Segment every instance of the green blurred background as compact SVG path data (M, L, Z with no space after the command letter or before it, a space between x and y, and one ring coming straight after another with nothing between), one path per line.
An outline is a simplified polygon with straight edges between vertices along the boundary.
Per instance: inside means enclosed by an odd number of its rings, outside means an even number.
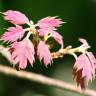
M93 51L96 56L96 34L95 36L96 28L96 0L0 0L0 11L4 12L5 11L10 9L14 10L18 10L24 13L31 19L35 22L40 19L47 16L58 16L63 19L64 22L68 22L64 24L63 25L59 30L58 30L60 34L62 34L64 38L64 44L65 46L69 45L73 45L73 47L79 46L80 42L79 44L78 38L82 37L83 38L87 39L90 44L92 47L91 51ZM16 78L17 77L6 76L2 74L0 74L0 96L71 96L69 95L76 96L80 96L79 94L71 93L73 92L64 91L54 88L27 80ZM54 78L60 79L73 84L76 85L73 80L72 77L72 68L74 64L74 58L70 56L66 56L62 59L54 60L54 61L53 65L46 68L39 63L35 63L33 68L32 69L30 65L26 70L41 74ZM1 36L4 31L3 27L4 28L6 28L10 25L4 21L3 20L2 16L0 16L0 34ZM10 66L10 65L4 57L0 55L0 63L5 65ZM90 88L92 88L96 89L95 83L96 85L96 80L94 80L92 84L89 85Z

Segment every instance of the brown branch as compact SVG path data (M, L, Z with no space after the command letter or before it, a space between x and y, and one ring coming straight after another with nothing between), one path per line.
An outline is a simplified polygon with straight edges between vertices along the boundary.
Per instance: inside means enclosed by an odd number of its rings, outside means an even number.
M13 68L1 65L0 66L0 73L2 73L8 75L15 76L21 78L27 79L33 81L43 84L55 87L61 89L77 93L90 96L96 96L96 92L95 90L87 89L82 91L81 88L75 86L71 84L67 83L66 82L54 79L44 76L34 73L30 72L22 71L17 71L14 69ZM71 49L71 47L67 47L67 48L61 50L57 52L52 53L52 57L55 58L62 57L62 55L68 54L76 52L78 52L78 48ZM1 45L0 46L0 53L7 58L10 63L12 63L11 55L9 51L8 52L8 48L6 48Z
M51 86L61 89L73 92L85 95L92 96L96 96L96 91L94 90L87 89L83 91L82 92L80 88L68 83L66 83L66 82L54 79L41 75L35 73L23 71L18 71L10 67L5 66L1 65L0 66L0 73L2 73L8 75L15 76L21 78L27 79L33 81L43 84L50 86Z
M60 49L60 50L56 52L52 52L51 54L53 59L55 59L61 57L62 57L67 54L74 55L76 55L73 53L79 52L80 52L80 51L79 47L75 48L72 48L72 46L69 46L63 49Z

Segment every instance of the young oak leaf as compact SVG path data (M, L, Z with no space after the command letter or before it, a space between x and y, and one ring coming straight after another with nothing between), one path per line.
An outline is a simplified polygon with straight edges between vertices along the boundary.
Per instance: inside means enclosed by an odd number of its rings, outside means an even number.
M46 28L42 29L38 29L39 35L42 36L46 36L49 32Z
M96 63L96 59L94 62L95 56L92 60L91 57L92 59L93 55L91 52L87 52L86 56L85 54L81 54L77 59L74 66L74 70L73 68L75 74L74 75L75 78L78 85L80 85L82 89L84 89L86 84L88 84L88 82L93 80L95 76L95 69L94 64Z
M16 25L19 25L24 24L28 22L29 22L28 18L22 13L18 11L9 10L3 13L4 15L4 19Z
M41 62L42 59L45 65L46 66L51 63L52 60L51 53L46 44L44 43L46 42L40 41L40 42L37 49L37 55L39 58Z
M16 65L18 64L20 69L25 69L27 66L27 59L32 66L33 64L33 63L35 60L34 56L35 52L34 47L32 43L29 39L26 39L20 42L17 42L13 43L12 48L15 50L12 52L12 56L13 60L15 66Z
M53 37L57 42L58 43L63 47L63 38L60 34L55 31L56 29L56 27L58 27L63 23L65 22L61 21L61 19L57 19L55 15L54 17L47 17L40 20L37 24L40 28L38 31L40 36L48 36L46 35L51 34L50 38L51 37Z
M51 33L51 34L54 39L55 39L57 43L59 43L62 47L63 49L63 38L58 32L54 31Z
M2 41L3 39L6 43L6 41L12 42L17 41L17 40L22 38L24 35L24 31L22 27L18 25L15 26L17 27L10 27L7 29L7 33L6 31L1 38Z
M84 50L81 52L83 52L85 53L83 53L79 56L77 58L75 62L75 64L73 70L73 74L75 79L77 83L77 85L80 85L83 90L86 86L87 83L88 85L89 81L92 81L94 79L95 75L95 71L96 59L93 54L92 52L88 52L87 49L90 48L90 47L85 39L80 39L80 42L82 42L82 45L79 47ZM85 49L85 52L84 51Z
M38 22L38 26L41 28L48 28L55 29L55 27L58 27L63 23L65 22L61 21L61 19L57 19L56 16L52 17L48 16L50 17L47 17L42 19Z
M85 49L87 50L89 47L90 49L90 47L86 40L82 38L79 39L79 41L83 44L81 46Z
M59 43L62 47L63 49L63 39L62 34L61 36L58 32L51 30L49 31L50 35L49 36L54 38L55 39L57 43ZM46 36L47 33L48 35L48 31L45 29L39 29L38 32L39 30L39 35L42 36Z

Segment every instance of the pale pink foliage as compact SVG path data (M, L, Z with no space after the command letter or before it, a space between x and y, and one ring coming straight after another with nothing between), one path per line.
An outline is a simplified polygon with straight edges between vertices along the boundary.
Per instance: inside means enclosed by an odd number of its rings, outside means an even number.
M5 12L4 13L4 19L14 24L24 24L28 22L28 18L22 13L18 11L9 10Z
M95 68L96 71L96 59L92 52L87 52L87 54L91 63L93 68Z
M85 78L86 83L90 82L88 81L92 81L92 80L95 76L95 69L94 65L96 62L94 55L90 52L85 53L87 54L81 54L77 59L74 66L77 70L78 71L82 69L82 77L80 78Z
M38 26L41 28L48 28L55 29L55 27L58 27L64 22L60 20L62 19L57 19L55 15L54 17L47 17L42 19L38 22Z
M76 81L78 85L80 85L83 90L86 86L84 86L90 82L88 81L92 81L95 77L96 62L96 58L94 56L92 52L89 52L87 51L89 47L90 49L90 47L86 40L82 38L83 39L79 39L82 44L80 47L77 47L81 50L82 54L76 58L76 60L73 71L74 76Z
M58 33L54 31L50 34L52 34L52 36L58 43L62 45L63 48L63 37Z
M21 39L24 35L24 31L22 27L18 25L15 26L17 27L11 27L7 29L7 33L6 31L1 38L3 40L6 42L7 41L13 42L19 40L17 39Z
M57 19L56 17L47 17L42 19L36 24L41 28L37 31L39 31L39 34L43 36L47 34L47 33L51 33L54 29L55 31L57 26L58 28L63 22L62 23L61 19Z
M83 44L81 46L85 49L91 48L90 47L88 43L85 39L81 38L78 40Z
M41 28L38 30L40 36L45 36L49 34L51 34L51 38L52 36L57 42L63 46L63 38L60 34L55 31L57 26L58 28L63 22L62 23L61 19L57 19L56 17L48 17L41 19L38 23L37 25Z
M40 36L45 36L50 32L45 28L41 29L38 30Z
M96 63L96 59L93 54L92 52L89 52L87 51L89 47L90 49L90 47L86 40L82 38L83 39L79 39L82 44L79 48L80 48L84 51L82 51L83 53L79 56L77 57L74 67L75 70L76 68L75 74L74 74L76 78L77 83L80 84L81 88L85 88L85 83L89 84L88 83L88 82L93 80L95 76Z
M42 59L45 65L46 66L51 63L52 59L50 51L45 43L46 42L40 41L39 45L38 46L37 52L37 56L39 56L40 62Z
M34 47L32 43L29 39L26 39L20 42L17 42L13 43L12 48L15 50L12 52L12 56L14 64L14 65L18 64L19 66L19 68L24 69L27 67L27 59L32 66L34 61L35 61L34 54L35 54Z

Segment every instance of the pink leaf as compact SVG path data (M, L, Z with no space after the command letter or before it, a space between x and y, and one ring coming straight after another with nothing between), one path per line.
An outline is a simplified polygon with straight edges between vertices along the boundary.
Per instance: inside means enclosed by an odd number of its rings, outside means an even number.
M45 35L49 32L48 31L47 29L39 29L38 31L40 36L47 36Z
M21 39L24 35L24 32L22 27L18 25L15 26L17 27L12 27L8 28L8 31L4 33L2 37L1 38L2 40L7 41L13 42L19 40L17 39Z
M33 63L35 60L34 55L35 53L33 45L29 39L26 39L20 42L17 42L13 43L12 48L14 48L14 50L12 54L13 61L15 65L18 64L19 64L19 68L24 69L27 67L27 59L32 66L33 64Z
M53 38L60 44L61 44L62 48L63 46L63 37L58 33L54 31L51 32L53 33L51 33Z
M86 40L82 38L79 39L79 41L83 44L81 46L85 48L86 49L90 48L90 47Z
M90 61L93 68L95 68L96 71L96 59L93 54L92 52L87 52L87 55Z
M61 19L57 19L56 17L47 17L42 19L38 22L38 26L41 28L50 28L55 29L53 28L58 27L63 23L65 22L61 21Z
M22 13L18 11L9 10L5 12L4 13L4 19L16 25L17 23L17 25L20 24L20 25L23 24L27 23L29 21L27 17Z
M38 46L37 53L37 54L39 57L40 61L43 60L46 67L50 62L51 64L52 59L51 54L48 48L47 49L47 45L42 41L41 40Z
M84 82L84 84L86 83L87 85L89 81L92 81L93 78L94 78L95 75L95 67L94 64L96 64L96 61L95 58L91 52L87 52L86 54L82 54L77 59L74 66L75 69L77 70L75 71L75 77L76 77L76 80L78 84L80 84L81 87L83 87L81 86L82 85L82 82L81 81L82 81L82 79L84 78L84 81L83 82ZM78 75L80 75L79 78ZM80 74L77 73L79 72ZM80 73L80 71L82 72ZM81 74L81 75L80 74ZM78 78L77 77L78 77Z

